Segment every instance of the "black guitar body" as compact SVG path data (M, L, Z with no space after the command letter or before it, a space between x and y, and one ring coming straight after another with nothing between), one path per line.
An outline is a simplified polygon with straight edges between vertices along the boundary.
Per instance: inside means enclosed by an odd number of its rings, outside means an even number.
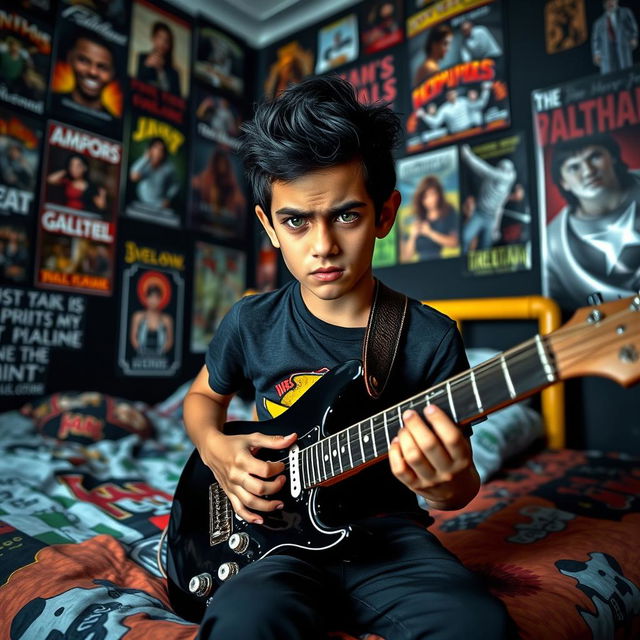
M271 496L284 502L284 509L262 514L264 525L249 524L236 516L210 470L201 461L195 449L182 472L174 497L167 536L167 565L169 596L175 611L184 618L194 621L201 619L208 600L219 585L250 563L268 555L294 549L318 550L331 548L346 539L352 533L349 524L339 526L328 524L340 512L338 487L303 488L297 497L292 497L292 473L280 493ZM269 435L285 435L295 431L299 438L292 448L302 449L345 426L355 413L358 417L371 414L377 404L366 394L360 361L355 360L344 363L325 375L306 392L303 398L276 419L259 422L233 422L225 424L225 433L233 435L259 431ZM258 458L274 461L288 459L290 450L264 450L257 453ZM211 513L218 513L221 517L212 523ZM341 482L340 491L344 490L345 484Z

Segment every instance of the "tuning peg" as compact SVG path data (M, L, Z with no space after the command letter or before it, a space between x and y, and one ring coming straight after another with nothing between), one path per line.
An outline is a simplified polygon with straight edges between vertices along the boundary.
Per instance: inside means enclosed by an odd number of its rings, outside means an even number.
M587 301L590 306L597 306L603 303L603 297L601 293L599 292L594 292L590 294L589 294L587 298Z

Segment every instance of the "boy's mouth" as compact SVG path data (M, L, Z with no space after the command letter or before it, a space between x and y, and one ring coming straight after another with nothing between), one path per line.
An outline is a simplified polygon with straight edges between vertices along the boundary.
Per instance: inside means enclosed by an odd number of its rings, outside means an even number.
M344 270L337 267L330 267L324 268L317 269L309 274L318 280L325 281L332 281L338 279L343 274Z

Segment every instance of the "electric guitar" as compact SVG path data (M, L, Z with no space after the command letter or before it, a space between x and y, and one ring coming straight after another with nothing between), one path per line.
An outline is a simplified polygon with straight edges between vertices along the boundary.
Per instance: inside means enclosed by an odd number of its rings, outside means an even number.
M556 382L577 376L596 375L608 377L626 387L640 380L640 295L630 298L579 310L567 324L550 334L537 336L479 365L394 406L364 414L368 406L357 403L358 422L346 423L344 411L336 409L355 396L361 398L364 386L361 363L357 360L346 362L323 376L300 400L276 419L260 422L259 431L272 435L296 432L300 435L292 447L278 451L264 449L255 454L263 460L284 460L287 480L282 490L271 498L283 501L284 509L262 514L264 525L249 524L235 515L224 492L195 449L183 471L176 490L167 533L167 559L169 596L176 613L195 622L201 619L208 600L218 586L249 564L266 556L293 549L322 550L334 547L349 537L353 527L346 522L340 526L328 525L324 517L323 494L332 491L331 502L337 500L334 490L324 488L347 479L362 469L387 457L390 443L401 427L401 414L409 408L420 410L430 403L439 406L457 423L463 426ZM246 434L256 432L256 422L230 422L223 428L226 434Z

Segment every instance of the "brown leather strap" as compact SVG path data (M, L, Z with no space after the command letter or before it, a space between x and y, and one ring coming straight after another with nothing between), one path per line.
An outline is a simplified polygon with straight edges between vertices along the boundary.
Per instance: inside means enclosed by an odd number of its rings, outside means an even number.
M406 315L408 300L405 295L388 288L377 279L373 302L363 343L363 354L364 378L367 391L372 398L378 398L383 392L389 379L399 346Z

